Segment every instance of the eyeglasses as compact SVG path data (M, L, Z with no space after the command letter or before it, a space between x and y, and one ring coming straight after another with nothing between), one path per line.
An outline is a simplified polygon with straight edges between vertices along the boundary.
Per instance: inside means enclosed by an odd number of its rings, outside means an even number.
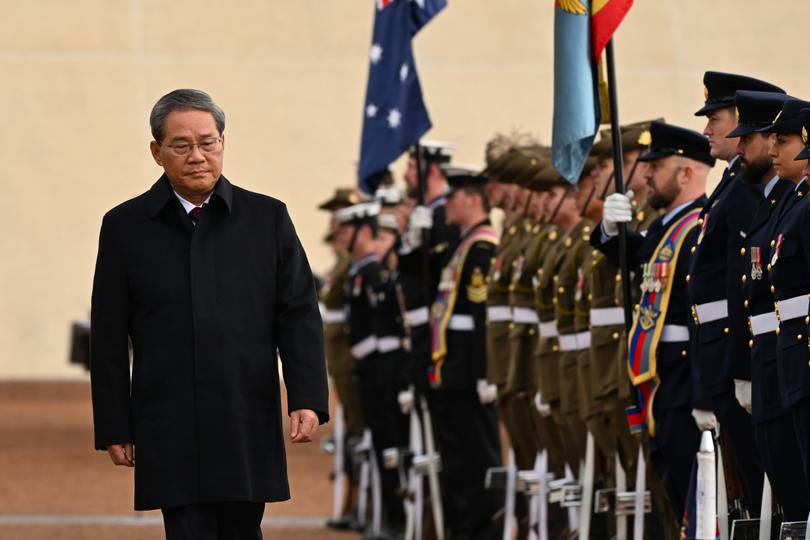
M210 153L218 150L222 139L220 138L215 138L213 139L207 139L199 143L178 142L173 144L167 144L161 143L161 145L169 148L175 155L180 156L188 155L192 150L195 147L199 148L202 153Z

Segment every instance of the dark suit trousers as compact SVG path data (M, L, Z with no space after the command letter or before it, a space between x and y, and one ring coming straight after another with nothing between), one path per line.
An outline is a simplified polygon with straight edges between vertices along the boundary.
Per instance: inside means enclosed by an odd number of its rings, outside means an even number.
M162 509L165 531L167 540L262 540L261 523L265 507L265 503L243 502L223 502L221 503L202 503Z
M801 521L806 519L810 502L808 495L808 487L803 468L803 460L794 429L792 416L788 415L764 421L754 425L754 432L760 457L769 479L776 500L782 505L786 521Z
M806 481L810 485L810 398L806 398L796 403L792 408L792 417L795 433L803 463Z
M701 434L696 426L689 407L681 407L670 409L658 410L653 402L655 425L655 436L649 439L650 458L657 473L667 492L674 516L679 519L683 514L689 487L690 475L699 447Z
M713 409L721 429L725 431L731 446L732 453L743 489L744 502L752 517L758 518L760 513L763 479L763 472L754 439L754 432L751 416L740 406L735 397L733 390L712 396Z

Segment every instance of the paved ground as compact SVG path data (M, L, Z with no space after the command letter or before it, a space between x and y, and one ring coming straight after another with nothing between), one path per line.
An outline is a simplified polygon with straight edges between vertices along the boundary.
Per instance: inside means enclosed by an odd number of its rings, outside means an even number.
M114 538L118 540L155 540L163 538L159 512L147 512L136 515L132 510L132 470L111 465L106 454L93 451L90 394L88 383L7 383L0 383L0 519L0 540L97 540ZM288 446L288 461L293 500L266 506L266 538L304 539L355 539L355 534L330 532L319 526L331 510L331 485L328 479L330 458L320 453L318 443ZM329 432L322 428L319 437Z

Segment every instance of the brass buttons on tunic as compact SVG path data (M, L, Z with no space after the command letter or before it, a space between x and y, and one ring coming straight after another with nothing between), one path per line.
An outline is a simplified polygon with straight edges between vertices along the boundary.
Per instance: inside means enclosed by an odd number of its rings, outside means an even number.
M746 250L744 247L740 249L740 255L743 256L745 255L746 251Z
M620 336L621 335L617 332L615 332L612 334L612 338L615 340L618 340Z

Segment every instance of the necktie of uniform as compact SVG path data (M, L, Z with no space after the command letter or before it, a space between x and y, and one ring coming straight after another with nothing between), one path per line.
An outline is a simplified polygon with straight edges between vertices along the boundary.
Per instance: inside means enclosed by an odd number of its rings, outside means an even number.
M201 207L194 207L193 209L189 211L189 215L194 224L196 225L198 221L201 210Z

